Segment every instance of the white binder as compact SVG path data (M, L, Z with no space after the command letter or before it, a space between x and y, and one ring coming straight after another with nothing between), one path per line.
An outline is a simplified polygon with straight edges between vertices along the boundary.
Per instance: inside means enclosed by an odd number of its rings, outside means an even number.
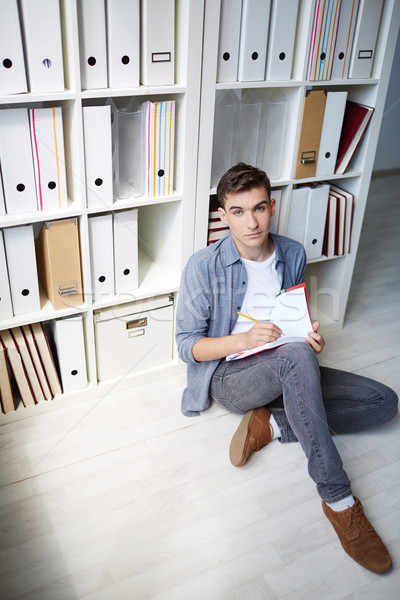
M267 47L271 0L243 0L242 11L239 53L238 72L238 81L260 81L264 80L265 72Z
M353 41L354 35L354 31L358 12L359 0L341 0L341 6L333 64L331 78L333 80L347 79Z
M146 86L161 85L173 85L175 81L174 71L175 59L174 47L175 45L175 5L174 0L142 0L141 7L141 83Z
M268 44L268 48L266 66L266 80L289 80L291 76L298 9L298 0L272 0Z
M40 210L50 211L68 208L68 201L66 183L66 178L62 112L61 106L53 108L29 109L33 161L35 173L37 197Z
M302 186L292 190L290 202L286 236L303 244L304 243L308 206L308 201L310 189L308 186Z
M329 80L331 76L336 38L340 11L340 0L316 0L314 22L312 34L309 59L308 80Z
M382 9L383 0L360 0L358 15L355 31L348 77L351 78L369 78L371 75Z
M226 82L237 81L241 22L242 0L221 0L219 35L219 44L217 64L217 82Z
M140 23L139 0L113 0L106 3L107 18L106 19L108 51L108 63L109 87L114 88L130 88L139 86L140 48Z
M309 260L321 257L324 238L325 227L329 196L329 184L321 184L310 187L308 198L308 206L304 239L304 245L306 252L307 260Z
M62 45L59 0L53 0L20 0L20 7L22 18L22 26L25 51L25 58L30 91L35 93L64 91L64 79Z
M321 177L334 173L339 144L347 97L347 92L332 92L328 91L326 101L320 142L316 172L316 176Z
M24 59L17 0L2 0L1 5L0 34L0 95L5 94L23 93L27 91L27 86Z
M0 229L0 320L12 318L13 316L13 312L9 282L8 271L3 237L3 233Z
M28 213L37 210L36 190L32 156L28 113L26 108L13 108L13 109L0 110L0 160L4 189L4 193L7 213L12 214Z
M109 104L105 106L95 106L83 107L83 123L85 158L86 182L87 204L88 208L95 207L111 207L113 203L113 186L111 124L111 109Z
M33 227L32 225L25 225L16 227L3 229L12 303L14 316L41 310L40 301Z
M172 194L173 188L174 166L175 113L175 101L169 100L160 102L145 102L145 109L145 193L150 197L155 197Z
M87 376L85 347L82 315L77 315L72 317L51 321L51 327L56 353L56 359L60 373L63 391L65 393L81 389L87 386Z
M97 302L102 300L106 296L113 295L115 290L114 281L114 252L113 229L113 221L112 214L106 214L97 216L90 216L88 219L91 266L91 276L93 300Z
M78 0L79 39L81 84L82 89L87 90L89 89L108 88L107 60L106 26L105 5L105 0Z
M131 210L116 212L114 215L114 257L115 279L115 293L118 294L133 291L139 286L138 277L138 212L136 208Z

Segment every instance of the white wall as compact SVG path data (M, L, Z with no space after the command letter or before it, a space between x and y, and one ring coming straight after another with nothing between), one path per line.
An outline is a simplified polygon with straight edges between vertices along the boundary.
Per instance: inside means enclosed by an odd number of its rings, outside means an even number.
M377 148L373 170L380 171L396 169L400 169L400 34L397 41L389 85Z

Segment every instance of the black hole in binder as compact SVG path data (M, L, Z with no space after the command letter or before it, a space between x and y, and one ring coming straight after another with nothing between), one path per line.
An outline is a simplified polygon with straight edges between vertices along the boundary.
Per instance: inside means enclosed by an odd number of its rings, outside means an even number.
M163 169L160 169L157 174L158 174L159 178L160 177L164 176L165 172Z
M279 58L282 62L286 57L286 56L285 52L281 52L279 55Z
M345 55L344 56L344 52L340 52L338 56L339 60L343 60Z
M130 273L130 269L125 269L123 272L124 275L129 275Z
M103 180L101 178L97 178L95 181L95 185L97 186L101 186L103 184Z
M12 67L12 61L9 59L7 58L3 60L3 63L2 63L5 68L8 69Z
M315 245L316 244L318 240L314 238L312 241L312 244Z
M96 63L96 59L94 58L96 57L90 56L87 61L89 65L90 66L94 66Z
M23 192L25 189L25 185L21 183L17 185L16 188L18 192Z
M101 283L105 282L106 278L105 276L100 276L98 279L99 282Z
M330 158L331 154L330 152L326 152L325 154L325 158Z
M125 55L121 58L121 62L125 65L129 64L130 60L129 56Z
M320 60L325 60L326 56L326 53L322 52L324 53L321 53L320 58Z
M30 292L29 289L24 289L21 291L21 295L24 296L28 296Z
M253 52L251 56L252 60L257 60L258 58L258 52Z
M43 66L47 69L50 69L51 67L51 60L47 58L45 58L42 62Z
M76 376L78 374L78 370L74 369L71 371L71 375L74 376Z
M48 188L51 190L55 189L56 187L56 183L54 181L50 181L48 184Z
M223 59L224 61L228 61L230 58L230 54L229 52L225 52L223 55Z

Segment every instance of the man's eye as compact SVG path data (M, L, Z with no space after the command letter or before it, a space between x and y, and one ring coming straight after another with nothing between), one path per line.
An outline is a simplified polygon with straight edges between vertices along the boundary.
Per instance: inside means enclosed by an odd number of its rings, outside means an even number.
M235 210L233 214L235 215L239 215L243 213L242 212L241 210L237 210L236 211Z
M259 212L261 212L265 210L265 206L258 206L260 207L256 207L256 211Z

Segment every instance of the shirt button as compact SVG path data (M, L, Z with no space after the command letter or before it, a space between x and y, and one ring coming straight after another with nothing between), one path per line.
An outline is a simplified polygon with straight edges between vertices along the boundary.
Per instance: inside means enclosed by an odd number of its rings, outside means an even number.
M244 281L243 280L242 285L246 285L246 282Z

